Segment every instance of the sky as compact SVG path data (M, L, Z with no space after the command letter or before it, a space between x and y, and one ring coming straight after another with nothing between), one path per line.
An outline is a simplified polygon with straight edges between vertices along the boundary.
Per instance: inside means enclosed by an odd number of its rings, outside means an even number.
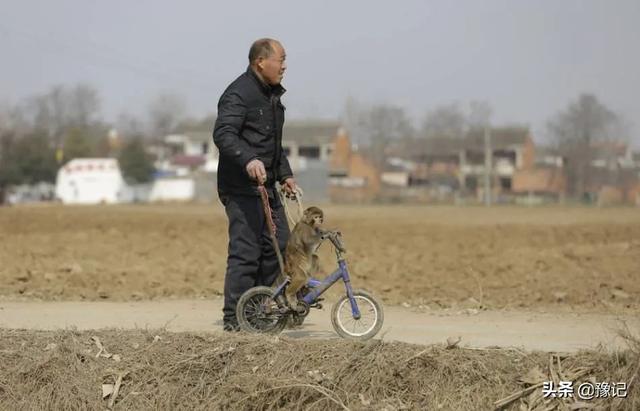
M110 121L125 112L143 116L154 97L166 92L182 95L193 117L216 112L217 99L228 84L246 69L250 42L261 37L278 38L286 48L288 68L283 81L288 119L338 118L349 96L365 104L389 103L404 107L419 125L426 112L439 105L483 99L493 106L492 124L529 124L536 139L545 139L547 120L583 92L595 93L604 104L627 119L633 136L640 135L640 45L640 1L499 0L413 1L253 1L233 2L211 1L97 1L93 0L19 1L0 0L0 103L15 104L26 97L47 91L52 85L89 83L101 93L101 114Z

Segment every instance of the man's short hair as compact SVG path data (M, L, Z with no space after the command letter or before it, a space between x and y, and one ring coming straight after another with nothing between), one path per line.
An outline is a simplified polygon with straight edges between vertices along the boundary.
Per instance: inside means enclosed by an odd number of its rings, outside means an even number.
M278 42L276 40L269 38L263 38L255 41L252 45L249 52L249 63L252 64L256 60L261 57L266 58L270 57L275 51L272 45L272 43Z

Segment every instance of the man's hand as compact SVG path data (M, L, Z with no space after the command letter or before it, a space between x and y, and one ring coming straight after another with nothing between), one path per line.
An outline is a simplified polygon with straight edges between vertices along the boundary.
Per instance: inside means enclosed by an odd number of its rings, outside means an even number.
M266 182L267 178L266 170L262 161L258 159L253 159L246 165L246 169L249 176L255 180L260 184L264 184Z
M282 182L282 187L287 195L296 195L297 191L297 185L293 177L288 177L290 178L285 179L283 183Z

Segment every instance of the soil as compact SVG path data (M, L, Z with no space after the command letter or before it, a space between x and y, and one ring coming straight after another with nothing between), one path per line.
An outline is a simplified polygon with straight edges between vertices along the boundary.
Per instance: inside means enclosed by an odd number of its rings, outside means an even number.
M327 227L341 229L348 249L347 259L355 287L369 289L387 304L405 304L426 309L457 309L474 308L637 313L640 302L640 210L631 208L542 207L538 208L494 207L400 206L324 206ZM69 206L0 207L0 296L5 299L50 300L95 300L122 301L170 298L210 298L222 294L227 250L227 222L221 205L160 205L75 207ZM328 274L336 264L330 244L321 247L322 268ZM333 295L341 290L334 286Z

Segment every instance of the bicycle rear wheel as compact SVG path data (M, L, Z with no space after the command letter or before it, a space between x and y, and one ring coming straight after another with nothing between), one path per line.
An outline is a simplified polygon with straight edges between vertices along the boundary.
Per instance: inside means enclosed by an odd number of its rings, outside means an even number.
M241 296L237 304L236 313L239 325L241 330L253 333L278 333L282 331L285 326L287 321L287 317L279 313L279 307L272 297L273 289L265 286L258 286L250 289Z
M369 339L376 335L383 325L384 317L382 306L377 299L367 292L363 290L354 290L353 294L360 312L360 318L354 318L349 298L345 295L336 302L333 307L331 316L332 324L335 330L341 337L350 339L365 340Z

